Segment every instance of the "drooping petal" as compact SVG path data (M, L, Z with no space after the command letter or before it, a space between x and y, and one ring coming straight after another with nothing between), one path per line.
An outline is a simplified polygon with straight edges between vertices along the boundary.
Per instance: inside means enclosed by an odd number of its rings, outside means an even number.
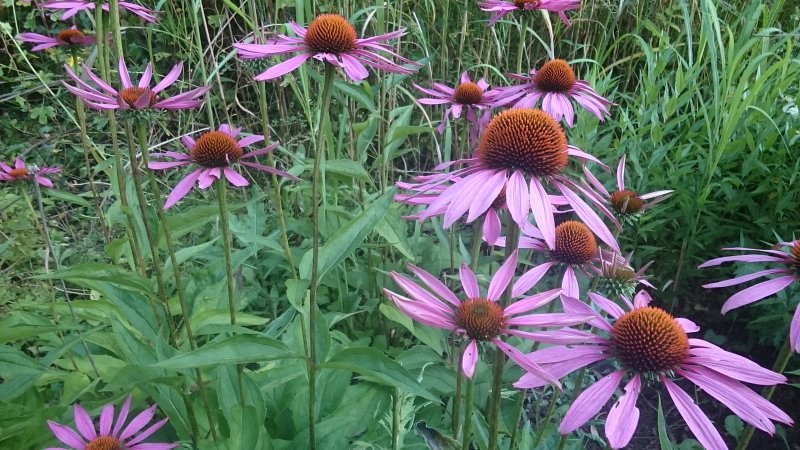
M311 53L303 53L301 54L286 60L272 67L255 77L255 81L268 81L279 77L296 69L312 56Z
M790 344L792 351L800 353L800 304L798 304L793 316L790 327L790 332L789 336Z
M568 434L580 427L595 416L603 407L613 395L625 372L622 370L618 370L600 379L580 394L570 407L562 421L558 429L560 434Z
M640 375L636 373L625 387L625 392L612 407L607 417L605 429L608 440L611 447L616 449L624 447L629 443L637 427L640 413L636 405L641 386L641 382Z
M231 168L229 167L224 167L223 171L226 178L231 184L237 187L242 187L250 185L247 179L246 179L240 174Z
M782 290L797 280L797 276L793 275L789 275L765 281L747 288L735 294L728 299L723 306L721 312L724 314L733 309L755 302L778 292Z
M530 183L530 195L529 197L530 205L536 224L549 248L555 249L555 223L551 205L544 187L536 177L532 177Z
M686 422L690 429L701 444L705 450L727 450L727 447L719 433L705 414L694 402L692 398L670 380L663 376L661 378L665 385L669 394L676 406L679 412Z
M470 379L473 377L477 362L478 358L478 353L477 342L473 338L467 346L464 351L462 365L462 369L465 376Z
M491 340L499 349L521 367L533 375L545 380L546 381L555 386L560 390L562 387L558 379L544 370L540 366L529 359L522 352L499 339L496 338Z
M526 298L516 301L505 308L504 313L506 316L510 316L534 310L548 303L559 296L561 289L553 289L548 291L542 292ZM512 296L517 297L513 293Z
M530 196L525 178L521 171L516 170L512 172L506 184L506 203L509 211L513 219L516 223L524 223L527 219L529 208Z
M744 382L761 385L772 385L786 382L785 376L762 367L746 358L724 350L719 347L704 340L691 338L690 343L689 356L685 362L699 365Z
M778 273L785 273L789 271L783 267L779 269L770 269L759 271L734 278L713 283L703 285L704 288L719 288L732 286L743 283L768 275Z
M169 209L188 194L192 187L203 171L203 169L197 169L188 175L178 183L169 195L164 205L164 209Z

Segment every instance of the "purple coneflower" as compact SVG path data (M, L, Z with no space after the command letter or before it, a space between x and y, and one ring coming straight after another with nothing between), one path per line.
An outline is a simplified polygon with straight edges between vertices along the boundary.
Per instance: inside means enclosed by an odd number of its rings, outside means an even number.
M358 38L355 28L343 17L337 14L323 14L316 17L307 29L292 21L289 26L299 38L279 35L271 42L266 44L250 44L238 43L233 45L242 59L256 59L290 53L301 53L272 67L255 77L256 81L265 81L279 77L296 69L311 57L343 69L349 78L355 82L360 82L368 77L366 66L393 73L410 74L415 71L401 66L380 54L383 52L405 63L418 65L395 53L391 47L383 42L399 38L405 34L405 29L367 38Z
M467 265L460 266L460 280L466 299L461 300L445 284L429 273L411 264L408 268L425 284L427 290L401 274L392 271L392 278L411 298L405 297L384 288L384 292L399 309L420 323L452 331L464 335L469 342L464 351L462 369L465 376L472 379L478 358L478 342L491 342L522 367L550 383L560 386L558 379L543 371L536 364L531 362L518 350L502 341L500 336L509 335L530 339L536 334L516 329L520 327L551 327L566 326L584 323L591 316L561 313L515 315L529 312L550 302L559 295L560 289L551 290L518 300L503 309L497 302L514 276L518 255L515 250L492 278L486 295L481 294L475 275Z
M492 13L488 26L493 26L498 20L515 11L522 11L545 10L558 13L559 17L566 26L570 26L570 23L563 11L575 10L580 7L581 0L487 0L479 4L480 9Z
M625 257L613 251L601 249L599 253L600 261L600 273L597 277L598 283L595 290L608 296L629 298L633 296L640 284L655 290L655 288L648 280L645 274L646 271L652 263L652 260L637 270L631 265L632 253Z
M642 290L635 296L633 305L627 301L627 312L615 303L596 293L589 294L594 304L614 319L606 319L587 305L573 298L564 298L565 310L575 313L596 315L589 324L607 333L608 337L598 336L581 330L555 331L553 341L561 344L531 353L527 357L558 378L596 361L615 360L622 368L600 379L582 393L570 407L559 428L562 434L570 433L594 417L609 400L626 374L632 375L622 395L610 410L605 425L606 435L612 448L622 448L628 444L638 425L639 411L636 405L643 384L662 382L679 412L703 447L710 450L726 450L727 446L711 422L690 396L671 380L675 375L682 376L725 405L746 422L770 434L775 432L774 421L793 424L789 416L741 382L773 386L787 381L784 376L761 367L747 359L724 350L704 340L687 337L687 333L699 332L699 327L687 319L674 318L662 309L649 306L650 296ZM519 388L531 388L545 385L537 374L527 374L514 385Z
M533 108L542 100L542 109L559 121L563 118L570 128L574 125L575 112L570 100L573 100L602 121L609 112L607 107L613 104L593 90L587 81L577 80L575 73L567 62L559 59L547 61L540 69L531 69L530 76L509 74L509 77L524 82L517 85L498 89L502 94L502 105L518 108Z
M674 190L662 190L640 195L636 191L626 188L624 179L625 171L626 155L623 155L618 164L616 174L617 190L613 192L609 192L597 178L584 166L584 173L588 181L594 189L602 195L603 199L609 202L613 210L621 217L628 217L635 216L654 206L658 203L670 197Z
M702 268L716 266L726 262L736 261L750 263L777 263L783 265L784 267L763 270L718 282L704 285L705 288L720 288L738 285L752 280L770 275L780 275L749 287L731 296L723 305L722 312L724 314L731 310L750 304L770 296L786 288L800 278L800 240L789 242L781 242L772 249L726 248L722 250L757 252L757 254L747 254L730 256L713 259L698 266ZM800 304L797 305L790 326L789 341L792 351L800 353ZM779 248L788 248L788 252L779 250Z
M616 240L602 220L575 191L583 192L607 217L614 217L598 199L598 194L592 193L562 175L570 156L598 161L593 157L568 144L562 128L551 116L540 110L522 108L505 111L494 117L483 132L474 158L455 161L467 167L431 177L429 186L452 182L420 215L422 219L438 214L445 207L444 226L449 227L466 213L468 224L484 214L504 191L506 204L513 219L520 227L525 227L530 212L550 249L555 245L555 230L553 204L545 188L545 183L559 191L563 199L595 234L612 249L620 251Z
M154 416L157 405L153 405L140 413L125 427L132 399L130 395L123 405L115 422L113 404L108 404L103 407L99 421L99 429L95 427L92 419L87 412L78 404L74 404L74 419L77 430L64 425L48 420L48 425L55 437L70 448L78 450L109 450L113 449L126 450L168 450L177 447L178 443L146 443L142 442L162 427L168 419L163 419L146 428ZM59 447L45 450L68 450Z
M90 10L94 10L96 6L94 1L88 0L82 1L53 1L42 4L41 7L46 9L61 10L66 10L62 16L62 20L66 20L72 17L81 11ZM120 0L118 7L120 11L125 10L130 12L138 16L147 22L154 23L158 20L155 12L137 4ZM109 6L107 2L102 4L103 11L109 12Z
M37 44L30 50L35 51L41 51L52 47L61 46L85 46L95 44L95 37L85 35L74 26L68 29L65 29L58 33L55 37L47 36L41 34L29 32L21 33L18 37L20 41L30 43Z
M119 90L115 89L92 72L90 68L84 65L84 71L100 89L99 90L79 78L69 66L65 66L68 75L78 86L73 86L63 82L64 86L71 92L80 98L90 107L100 110L132 109L136 110L149 109L164 109L171 110L196 108L202 104L201 97L209 90L210 86L193 89L184 93L163 99L159 98L159 93L176 82L182 72L183 62L176 64L168 74L153 88L149 87L153 74L152 63L148 64L138 84L134 85L131 81L130 75L124 60L120 58L119 65L119 74L122 86Z
M236 163L294 180L300 180L296 177L273 167L265 166L255 162L242 160L266 154L277 148L278 144L274 143L264 148L244 154L241 148L263 141L264 137L260 135L252 135L236 140L242 128L233 128L223 123L219 129L202 134L197 140L186 134L180 139L189 153L167 152L150 154L156 158L169 158L174 161L149 161L148 169L161 170L196 164L201 166L187 175L177 184L166 200L164 208L168 209L186 196L196 181L199 189L206 189L224 175L229 183L237 187L245 187L250 183L232 167Z
M440 134L444 133L445 129L450 117L457 119L461 117L463 111L466 110L466 118L471 125L470 132L472 142L476 140L479 132L487 125L490 117L490 109L495 106L494 92L489 89L489 84L482 78L476 82L472 81L466 71L461 74L460 83L454 89L440 83L432 83L431 88L424 88L416 84L412 85L419 91L430 96L418 99L419 103L427 105L448 105L444 113L443 118L437 130ZM479 118L478 111L484 111Z
M15 161L14 168L0 161L0 181L9 182L22 181L32 179L40 185L49 188L53 188L53 182L45 176L49 174L56 174L61 172L61 168L55 167L43 167L39 168L35 166L29 166L25 164L24 160L18 157Z

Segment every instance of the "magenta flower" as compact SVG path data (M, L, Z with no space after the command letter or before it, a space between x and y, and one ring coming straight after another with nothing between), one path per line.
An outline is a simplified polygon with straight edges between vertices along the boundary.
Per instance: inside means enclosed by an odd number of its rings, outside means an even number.
M790 242L781 242L772 249L726 248L722 250L757 252L756 254L745 254L716 258L701 264L699 268L717 266L726 262L737 261L749 263L777 263L783 267L762 270L719 282L704 285L705 288L720 288L738 285L752 280L770 275L781 275L775 278L770 278L747 288L731 296L723 305L722 312L724 314L731 310L750 304L770 296L786 288L800 278L799 272L800 266L800 239ZM790 327L789 340L792 351L800 353L800 304L797 304ZM788 248L788 252L779 250L779 248Z
M602 121L609 114L608 106L613 104L593 90L588 82L577 79L572 69L565 60L555 59L547 62L538 71L533 68L530 72L531 76L509 74L509 77L523 82L522 84L498 89L503 97L502 105L518 108L533 108L542 100L541 109L560 121L563 117L569 127L574 125L575 112L570 100L573 100Z
M99 430L94 424L87 411L77 404L74 405L74 417L77 430L64 425L48 420L48 425L56 438L71 449L82 450L109 449L132 450L167 450L177 447L178 443L141 443L162 427L168 419L163 419L144 429L153 419L157 405L153 405L140 413L125 427L132 399L130 395L123 405L115 422L113 404L108 404L103 407L99 421ZM69 450L60 447L56 448L52 447L45 450Z
M101 89L99 90L82 80L69 66L65 66L68 76L76 83L76 87L63 82L65 88L80 98L90 107L100 110L121 110L162 109L171 110L196 108L202 104L201 97L209 90L210 86L200 87L172 97L161 99L158 94L176 82L182 72L183 62L176 64L168 74L153 88L149 87L153 74L152 63L148 64L138 84L134 85L131 81L130 75L124 60L120 58L119 65L119 73L122 86L119 90L115 89L92 72L90 68L84 65L84 73Z
M483 132L474 158L456 161L466 167L449 172L443 172L431 177L428 182L429 187L451 183L418 217L424 219L441 213L442 208L446 208L444 215L444 227L449 227L466 213L468 224L484 214L504 191L506 204L513 219L520 227L524 227L531 212L544 240L551 249L555 246L554 204L545 188L545 184L552 186L590 229L593 233L614 250L619 251L619 247L613 235L600 218L575 191L583 193L596 207L613 220L613 216L598 199L598 195L579 185L562 175L570 155L600 163L597 159L568 144L562 127L544 111L520 108L506 111L494 117ZM421 186L417 191L425 192Z
M56 174L61 172L61 168L55 167L43 167L39 168L35 166L29 166L25 164L24 160L18 157L15 161L13 168L6 164L0 161L0 181L9 182L28 180L32 179L40 185L49 188L53 188L53 182L45 176L49 174Z
M518 364L530 372L555 385L560 386L558 379L543 371L536 364L531 362L518 350L502 341L499 337L510 335L531 339L537 334L517 329L521 327L553 327L573 325L583 323L592 316L585 315L558 313L516 315L527 313L548 303L560 294L559 288L521 299L503 309L497 302L514 276L518 255L516 250L492 277L486 296L481 294L475 275L467 265L460 266L460 279L466 299L460 300L453 291L431 274L411 264L409 268L425 285L427 290L403 275L392 271L392 278L411 298L384 289L384 293L402 311L418 322L431 326L452 331L465 336L469 342L464 351L462 369L465 376L472 379L478 358L478 342L491 342Z
M52 1L41 5L41 8L57 10L66 10L62 16L61 20L66 20L72 17L81 11L95 10L95 2L90 0L83 1ZM118 7L120 11L126 10L138 16L146 22L155 23L157 19L156 13L153 11L137 4L125 1L118 1ZM109 6L107 2L102 4L103 11L109 12Z
M570 407L558 430L563 434L571 433L597 415L612 396L626 374L632 375L622 395L610 410L606 419L605 434L612 448L623 448L629 443L638 425L639 411L636 405L643 379L647 382L662 382L684 420L706 450L727 450L724 441L711 422L690 396L671 380L675 375L683 377L722 403L747 423L770 434L775 432L774 421L793 424L789 416L742 383L773 385L787 382L784 376L761 367L747 359L724 350L704 340L688 337L687 333L699 332L699 327L687 319L675 318L660 308L648 306L651 298L643 290L635 296L633 305L625 299L629 310L625 311L615 303L598 294L589 293L593 303L613 319L608 320L580 301L567 297L563 299L566 312L596 315L590 324L609 335L605 337L578 330L555 331L550 342L561 344L531 353L528 357L548 372L560 377L594 362L609 360L619 362L621 368L600 379L582 393ZM545 385L537 374L526 374L514 386L518 388L531 388Z
M605 201L609 202L613 210L621 217L635 216L642 213L660 202L670 197L674 190L661 190L641 195L635 191L626 188L624 179L625 169L626 155L623 155L618 164L616 174L617 190L610 193L596 177L584 166L584 172L586 179L596 191L600 193Z
M493 26L498 20L515 11L522 11L545 10L552 12L556 12L563 23L567 26L571 25L564 12L564 11L575 10L580 7L581 0L486 0L478 5L482 11L492 12L491 17L489 22L489 26Z
M29 32L21 33L18 37L20 41L30 43L37 44L30 50L35 51L41 51L51 47L62 46L87 46L95 43L95 36L86 36L74 26L60 32L54 37Z
M288 25L298 37L279 35L271 42L266 44L251 44L237 43L233 45L242 59L256 59L290 53L301 53L272 67L255 77L257 81L272 80L296 69L311 57L343 69L352 81L359 82L367 78L368 74L365 65L391 73L410 74L415 71L400 66L380 53L385 53L405 63L417 64L395 53L391 47L383 42L399 38L405 34L405 29L367 38L358 38L355 28L343 17L337 14L323 14L316 17L307 29L292 21Z
M260 135L252 135L236 140L242 128L232 128L227 124L222 124L218 130L206 132L196 140L187 134L180 139L189 153L167 152L150 154L157 158L169 158L174 161L150 161L148 169L161 170L195 164L201 167L191 172L177 184L166 200L164 208L168 209L186 196L196 181L199 189L206 189L212 185L215 180L224 176L231 185L238 187L248 186L249 182L232 167L237 162L252 168L294 180L300 179L286 172L254 162L242 160L266 154L276 149L279 143L274 143L264 148L244 154L241 148L263 141L264 137Z
M476 82L472 82L466 71L461 74L460 83L454 89L440 83L433 83L430 89L424 88L416 84L412 85L419 91L430 96L418 99L419 103L427 105L447 105L441 122L437 129L438 133L443 134L450 117L457 119L461 117L463 111L466 110L466 117L470 126L471 141L476 141L478 134L488 123L490 116L490 110L495 107L495 91L489 90L489 84L482 78ZM479 118L478 111L483 111Z

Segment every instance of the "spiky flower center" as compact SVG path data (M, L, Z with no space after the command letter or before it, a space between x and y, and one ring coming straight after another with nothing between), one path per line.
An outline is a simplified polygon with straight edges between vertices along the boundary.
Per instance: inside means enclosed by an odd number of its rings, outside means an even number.
M149 95L150 101L145 107L151 107L159 100L156 94L152 92L150 88L144 88L133 86L135 87L124 88L119 90L119 97L128 105L132 108L135 108L136 101L144 95Z
M85 450L123 450L123 446L121 442L115 438L110 436L99 436L91 441L86 447Z
M514 0L514 4L517 8L521 9L534 9L538 8L541 3L541 0ZM526 7L526 5L532 5L527 8Z
M597 244L594 236L590 229L583 223L576 221L566 221L557 226L555 230L555 248L551 252L551 259L568 264L582 264L591 261L597 254Z
M470 338L483 341L487 341L492 339L499 335L506 323L502 308L497 303L484 298L475 298L465 300L455 312L455 319L456 323L460 328L464 329Z
M534 82L537 88L546 92L551 92L566 93L573 87L576 82L576 77L573 70L566 61L558 59L547 61L537 72L534 77Z
M218 131L211 131L202 135L197 139L194 147L191 151L191 155L194 161L203 166L211 168L229 166L241 157L243 153L237 141L224 132Z
M346 53L354 49L357 37L355 29L345 18L337 14L323 14L316 17L309 26L304 40L306 44L313 53L324 53L339 54Z
M13 169L8 173L12 178L17 179L27 178L30 174L30 173L27 168L22 167L24 168L15 168Z
M477 153L480 160L491 168L500 169L521 170L533 176L547 176L559 174L567 164L567 140L562 128L550 115L540 110L519 108L502 112L491 120L481 137Z
M672 316L662 309L654 307L644 307L627 312L614 323L611 333L611 342L613 351L626 368L642 373L650 372L658 373L677 369L688 356L689 350L688 337Z
M790 247L789 252L792 260L790 264L791 264L796 272L800 273L800 240L798 240Z
M639 197L635 191L629 190L623 190L621 191L617 191L611 194L610 202L613 208L618 212L622 214L634 214L640 212L644 206L644 201Z
M85 37L83 33L75 29L64 29L57 35L57 39L70 44L74 45L82 43Z
M483 92L477 84L473 82L464 82L457 86L452 99L457 103L464 105L472 105L480 103L483 97Z

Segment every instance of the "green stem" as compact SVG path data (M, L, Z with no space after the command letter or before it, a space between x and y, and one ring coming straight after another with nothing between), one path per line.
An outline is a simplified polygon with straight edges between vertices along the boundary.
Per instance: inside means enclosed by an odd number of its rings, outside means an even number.
M517 61L516 63L517 71L516 73L522 73L522 64L523 58L525 51L525 42L527 31L527 22L526 18L529 14L525 14L520 17L520 37L518 42Z
M510 442L509 449L513 449L517 439L520 422L519 419L522 413L525 397L525 390L519 390L517 402L515 408L515 413L514 415L517 419L517 423L512 430L511 438ZM532 448L536 448L535 444Z
M236 306L234 296L234 278L232 256L232 237L229 225L229 215L226 192L227 180L223 172L224 168L220 168L220 176L216 182L217 194L219 203L220 217L220 222L222 230L222 237L224 245L225 260L227 287L227 293L230 321L231 325L236 325ZM239 397L240 403L243 408L245 404L244 391L243 364L238 364L237 370L239 389Z
M455 368L456 372L456 384L452 410L452 434L455 438L458 434L460 426L461 402L461 398L463 382L463 373L462 369L464 353L463 347L458 349L460 350L457 367ZM456 349L455 345L451 348Z
M312 214L313 228L312 251L312 264L310 288L309 315L308 371L309 379L309 398L308 411L309 419L309 449L316 450L316 323L317 293L319 281L319 270L320 224L319 215L320 204L321 161L324 156L325 131L329 118L329 110L331 101L333 82L335 73L334 66L326 63L320 110L320 117L315 150L315 156L312 177Z
M540 427L534 442L533 447L536 448L541 441L544 435L544 431L550 421L559 397L559 393L554 387L551 399L544 421ZM514 442L512 438L512 447Z
M474 386L475 382L474 377L469 379L468 378L465 400L465 412L463 433L461 439L461 450L470 450L472 418L474 405Z
M119 9L118 4L118 0L109 0L109 15L111 19L111 28L116 54L118 60L124 59L124 49L122 40ZM97 9L103 9L101 8L96 8Z
M490 425L489 440L489 450L496 450L498 441L500 414L499 415L500 398L505 361L505 355L499 349L495 349L495 356L493 364L493 381L488 413L487 416ZM517 248L520 235L520 229L509 213L506 220L507 240L505 250L505 258L507 259ZM497 303L503 308L509 305L512 294L512 284L510 283Z
M778 355L772 369L774 372L783 373L792 355L790 343L788 337L787 338ZM738 442L736 450L744 450L747 448L755 430L752 426L748 425ZM774 393L776 385L772 385L765 388L762 392L762 395L768 402Z
M42 200L41 191L37 182L32 179L31 181L36 199L41 222L41 229L45 242L47 252L53 256L53 260L57 271L61 270L59 259L54 250L50 236L49 228L47 224L46 216ZM93 358L79 328L76 328L76 332L85 352L96 377L100 379L100 374ZM60 278L61 287L65 297L70 314L74 322L78 324L79 322L73 307L71 299L68 292L63 278ZM30 207L30 200L27 194L27 190L24 190L24 196Z
M163 203L159 184L153 171L147 170L151 190L153 194L159 221L162 227L166 244L172 267L175 285L180 305L190 349L195 351L198 347L191 325L191 316L182 283L179 263L176 254L170 227L164 209L160 207ZM195 367L195 374L201 397L209 424L211 434L214 441L218 440L214 414L212 413L207 393L200 369ZM139 141L142 160L145 168L149 168L149 158L148 131L147 124L140 120L137 124Z
M392 450L399 450L400 438L400 425L402 409L401 396L398 388L394 388L392 394L393 405L392 422Z

